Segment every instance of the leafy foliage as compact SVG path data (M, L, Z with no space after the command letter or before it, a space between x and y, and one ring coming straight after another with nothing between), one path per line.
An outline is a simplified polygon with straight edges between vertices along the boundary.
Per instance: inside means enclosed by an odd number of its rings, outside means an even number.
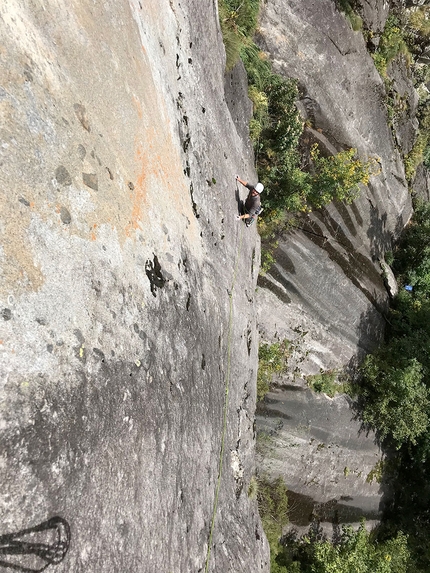
M428 104L429 94L425 85L429 76L429 66L418 62L421 55L429 48L430 32L430 6L419 6L407 11L398 9L396 14L391 14L388 18L377 49L372 55L377 69L384 81L387 92L386 101L389 120L394 120L397 114L401 114L405 111L407 103L402 96L394 91L392 81L389 77L387 69L390 63L400 55L403 55L408 66L412 66L414 81L423 106L417 116L420 124L417 138L412 149L404 159L406 177L409 182L414 179L417 167L424 162L426 166L430 168L430 113Z
M337 0L337 4L340 10L340 11L344 13L351 26L354 31L358 31L362 29L363 25L363 22L360 16L355 12L351 2L348 0Z
M399 294L390 313L386 341L376 352L365 359L362 369L362 380L353 386L360 398L361 416L364 422L375 429L387 451L397 450L396 456L387 457L387 463L369 474L368 479L389 480L393 493L391 505L385 512L384 525L386 538L391 540L399 529L408 533L408 545L411 563L408 571L416 573L430 571L430 554L429 548L430 530L430 327L430 203L418 203L412 220L404 232L401 240L393 254L392 267L396 274L400 289ZM413 285L412 293L402 288L405 284Z
M430 169L430 142L428 142L423 152L423 162L425 166L429 171Z
M300 167L301 160L298 147L303 125L295 105L298 95L297 83L293 80L287 80L276 74L272 73L268 62L260 57L261 52L252 46L242 49L242 57L248 72L250 84L250 96L254 104L254 117L251 124L251 134L254 139L257 167L260 181L265 185L265 221L280 219L285 211L310 211L312 207L319 208L335 199L350 202L358 195L360 183L367 184L371 173L374 169L374 161L362 162L356 157L356 150L352 149L341 152L329 158L322 157L316 145L312 148L313 173L303 171Z
M291 536L283 540L283 550L277 554L276 562L284 568L278 571L301 573L407 573L410 559L406 535L399 533L391 539L379 542L366 529L363 521L356 531L351 526L343 526L336 539L329 540L324 536L319 528L311 527L309 533L297 539Z
M430 164L430 106L424 103L418 115L420 128L417 138L413 147L409 154L404 158L406 177L410 182L414 178L418 165L424 162L428 167Z
M393 441L398 450L405 443L416 444L417 438L427 430L429 422L427 411L430 404L428 391L423 382L423 373L421 364L414 358L402 361L396 364L397 360L392 358L392 353L401 350L395 346L402 346L394 342L384 347L376 354L367 356L361 371L366 382L358 390L359 395L364 399L362 418L365 423L377 430L382 440L389 439Z
M394 255L393 267L401 284L413 285L413 294L401 288L390 317L390 328L386 342L374 354L367 356L362 367L362 381L354 387L361 401L363 421L377 431L381 439L393 445L398 449L404 446L410 447L414 446L420 450L419 458L427 457L430 447L430 357L428 349L430 348L430 204L421 203L417 206L413 220L405 232L401 242Z
M311 150L311 156L314 163L315 172L311 179L311 190L308 196L310 203L316 207L321 207L335 199L340 201L344 201L350 203L359 195L359 184L367 185L372 171L376 162L372 159L365 163L361 162L356 156L356 149L351 149L340 152L335 155L326 158L321 156L316 143Z
M273 255L274 252L277 247L277 240L273 243L263 244L261 250L261 258L260 275L264 276L270 269L275 262L275 259Z
M219 0L220 20L227 52L227 70L238 61L239 53L247 71L249 84L249 96L253 104L253 117L250 123L250 135L254 143L257 169L260 181L265 185L264 219L269 226L271 221L282 220L285 212L309 212L312 207L319 208L335 199L351 202L359 192L359 184L368 182L370 171L370 162L363 163L356 158L356 150L346 150L329 159L321 157L317 147L313 147L312 156L314 167L312 174L302 170L299 143L303 128L303 122L296 107L299 94L297 81L285 78L273 72L272 67L266 56L250 39L256 27L259 0ZM343 9L352 14L350 2L343 0Z
M242 47L248 42L248 38L254 33L257 23L260 1L258 0L219 0L218 5L220 22L226 53L226 69L230 71L239 60Z
M336 370L332 370L326 371L321 370L319 374L307 376L307 382L310 388L312 388L315 392L320 393L324 393L333 398L337 392L342 392L344 388L343 385L337 383L336 381L338 374Z
M276 560L278 554L282 549L279 543L282 533L282 529L288 522L288 502L287 489L285 483L281 477L273 481L263 478L258 479L258 505L264 531L268 540L270 546L271 560L271 573L281 573L284 569L279 569Z
M388 18L385 25L383 33L381 36L378 48L374 54L372 54L376 67L382 78L387 79L387 67L394 59L400 55L404 56L409 65L411 62L411 53L405 40L404 29L401 23L397 17L391 14Z
M273 375L278 374L286 370L287 366L287 362L289 355L289 341L285 339L281 342L270 344L264 343L260 345L259 352L259 362L257 378L257 401L261 401L269 390Z
M428 266L430 258L430 203L426 202L417 202L413 218L404 232L394 256L393 269L401 282L414 285L414 295L419 295L420 299L425 298L429 298L430 292L430 279Z
M410 43L416 53L420 53L428 47L428 42L430 38L430 6L418 6L413 10L409 11L409 15L407 23L407 27L410 35Z

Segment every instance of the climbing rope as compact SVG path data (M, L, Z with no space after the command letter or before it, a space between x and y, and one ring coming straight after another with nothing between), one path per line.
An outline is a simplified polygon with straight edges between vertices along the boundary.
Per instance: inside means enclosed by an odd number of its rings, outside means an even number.
M225 393L223 415L223 421L219 459L219 467L216 485L214 502L212 516L205 567L205 573L208 573L209 565L217 508L222 475L224 453L227 424L228 401L231 365L231 353L233 325L233 294L236 281L239 257L242 245L243 233L243 229L244 225L240 224L239 244L236 250L235 263L233 274L232 285L229 294L229 314L228 327L227 350L227 366L225 380Z

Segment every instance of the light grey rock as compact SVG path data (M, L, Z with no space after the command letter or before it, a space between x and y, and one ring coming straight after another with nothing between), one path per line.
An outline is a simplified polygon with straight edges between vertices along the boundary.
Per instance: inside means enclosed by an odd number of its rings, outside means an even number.
M394 274L391 268L384 260L380 260L381 269L383 278L386 285L387 290L391 298L393 299L397 296L398 292L398 285Z
M0 181L4 193L0 221L1 310L0 395L0 508L1 534L17 532L59 515L71 526L70 549L57 570L63 572L195 572L205 570L219 468L226 376L230 373L222 476L208 571L269 572L268 546L259 521L256 501L248 499L248 487L254 472L254 411L258 340L254 294L260 257L258 232L237 223L236 172L251 180L256 177L248 142L243 142L243 125L249 109L243 75L230 91L240 123L236 124L224 97L224 52L215 3L210 0L145 2L121 0L83 1L65 6L52 0L35 5L20 1L2 4L1 106Z

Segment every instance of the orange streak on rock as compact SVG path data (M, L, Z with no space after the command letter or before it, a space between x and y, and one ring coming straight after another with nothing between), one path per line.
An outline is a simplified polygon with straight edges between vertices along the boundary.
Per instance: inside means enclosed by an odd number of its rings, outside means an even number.
M125 231L127 236L130 237L132 231L140 228L140 223L142 219L143 208L146 196L145 184L149 169L149 161L143 150L142 145L139 145L136 154L136 162L140 164L140 170L133 190L130 194L130 197L132 205L131 218L130 222L127 226Z

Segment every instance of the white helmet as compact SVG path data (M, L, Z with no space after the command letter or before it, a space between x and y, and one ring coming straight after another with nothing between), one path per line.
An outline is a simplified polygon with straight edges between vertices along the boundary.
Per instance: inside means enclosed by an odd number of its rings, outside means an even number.
M263 184L259 182L255 187L255 191L256 191L260 194L263 190L264 188Z

